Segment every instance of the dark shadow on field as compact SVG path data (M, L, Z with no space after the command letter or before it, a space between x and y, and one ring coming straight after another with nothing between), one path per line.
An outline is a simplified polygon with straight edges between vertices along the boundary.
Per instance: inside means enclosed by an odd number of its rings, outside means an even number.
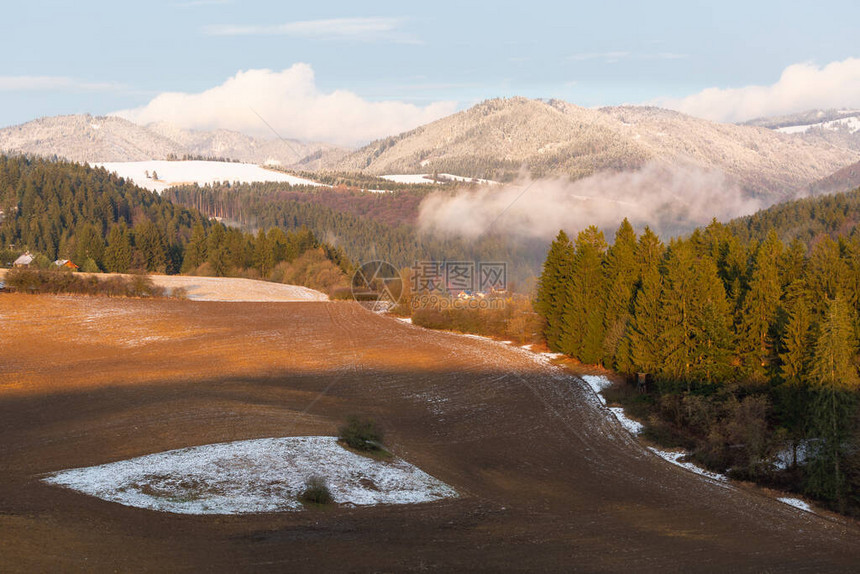
M0 536L3 540L0 566L76 568L84 555L92 569L332 570L337 571L402 570L623 570L852 570L860 560L860 536L854 526L809 515L751 493L715 485L665 463L643 449L593 403L592 392L568 377L555 378L538 369L516 373L501 369L452 370L440 366L431 370L355 370L275 373L255 378L233 377L190 383L167 382L144 385L121 385L69 392L0 398ZM333 434L348 414L372 415L383 426L390 450L463 493L459 500L417 505L228 517L173 515L125 507L40 483L39 474L69 468L94 465L176 448L258 437Z

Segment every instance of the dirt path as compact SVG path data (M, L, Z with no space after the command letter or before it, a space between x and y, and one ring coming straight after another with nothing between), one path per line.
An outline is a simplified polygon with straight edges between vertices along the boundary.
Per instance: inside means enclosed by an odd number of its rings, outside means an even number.
M308 571L511 570L590 571L852 571L860 561L860 531L851 523L809 514L756 494L712 483L664 462L642 448L599 408L593 394L578 379L535 361L531 354L481 340L419 329L345 303L234 304L0 295L0 570L233 570ZM267 436L331 434L350 412L375 415L388 431L387 443L399 455L462 492L461 500L402 507L384 507L237 517L178 516L124 507L40 483L39 473L106 462L184 446Z

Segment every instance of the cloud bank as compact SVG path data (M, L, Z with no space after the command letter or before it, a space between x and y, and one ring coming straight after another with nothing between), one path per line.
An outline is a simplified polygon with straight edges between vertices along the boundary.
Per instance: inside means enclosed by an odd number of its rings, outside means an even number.
M368 101L351 92L343 90L324 92L316 87L314 72L309 64L299 63L282 71L255 69L239 72L220 85L200 93L167 92L159 95L142 107L112 113L140 124L163 121L188 129L206 130L227 129L263 137L274 137L273 130L281 137L310 141L323 141L346 146L357 146L372 140L405 131L456 112L456 102L436 102L423 107L398 101Z
M652 103L691 115L717 121L738 122L765 116L782 115L822 108L860 107L860 58L849 58L819 67L809 63L795 64L785 68L776 84L761 86L750 86L732 89L708 88L697 94L678 99L659 99Z
M420 206L419 225L424 232L458 236L473 239L489 231L529 238L550 239L561 229L574 233L592 224L598 226L611 235L625 216L639 229L647 225L662 235L679 234L711 221L714 217L722 221L754 212L763 206L756 200L749 198L721 172L692 166L674 166L652 163L637 171L602 173L573 182L566 179L550 179L520 182L502 187L483 187L451 193L439 192L427 197Z

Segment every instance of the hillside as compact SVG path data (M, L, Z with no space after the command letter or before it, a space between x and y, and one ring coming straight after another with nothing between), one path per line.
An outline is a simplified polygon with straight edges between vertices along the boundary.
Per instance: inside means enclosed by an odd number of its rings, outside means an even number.
M857 162L841 169L826 177L811 184L809 190L811 195L821 195L845 191L860 186L860 162Z
M781 133L793 135L800 139L816 145L828 144L839 147L860 151L860 110L812 110L806 112L784 116L761 118L749 121L745 125L764 127Z
M486 101L469 109L397 136L376 141L348 155L337 167L345 171L361 170L376 174L446 172L464 176L511 181L524 166L534 176L567 176L577 179L605 170L636 169L650 162L691 165L723 171L750 193L785 198L810 182L826 176L860 158L858 152L826 145L817 145L762 128L716 123L657 108L621 107L586 109L564 102L513 98Z
M311 144L290 140L260 139L225 130L207 132L186 130L162 123L141 126L124 119L112 116L71 115L42 118L20 125L0 129L0 153L25 153L48 157L57 157L79 162L121 162L166 159L172 156L180 158L185 156L211 158L224 158L260 164L271 160L287 167L315 154L337 157L340 148L326 144ZM312 165L314 161L306 161L304 165Z
M839 234L847 237L854 235L860 218L860 188L851 191L817 197L809 197L779 204L751 215L735 219L727 224L728 228L743 241L763 241L771 230L775 231L784 242L789 242L797 238L810 247L825 234L835 239Z

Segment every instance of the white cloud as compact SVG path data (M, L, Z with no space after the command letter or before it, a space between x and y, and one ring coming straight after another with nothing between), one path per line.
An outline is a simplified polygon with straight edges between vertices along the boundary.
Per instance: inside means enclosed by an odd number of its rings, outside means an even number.
M65 76L0 76L0 92L25 92L48 91L112 91L126 89L123 85L111 82L89 82Z
M399 31L405 19L399 18L339 18L305 21L297 21L274 25L211 25L204 28L205 33L215 36L265 36L280 35L302 38L325 39L348 39L364 41L388 41L400 43L419 43L415 37Z
M374 139L399 133L453 113L456 109L456 102L435 102L423 107L398 101L370 102L351 92L343 90L324 92L316 88L314 72L309 64L298 63L280 72L264 69L241 71L220 85L200 93L171 92L160 94L143 107L113 113L140 124L163 121L185 128L205 130L222 128L265 137L273 136L268 123L281 137L312 141L324 141L347 146L359 145Z
M651 103L700 117L718 121L737 122L765 116L789 114L817 108L839 108L845 106L860 107L860 58L849 58L820 67L807 63L794 64L784 69L778 81L774 84L761 86L756 85L730 89L709 88L688 97L676 99L659 99Z

